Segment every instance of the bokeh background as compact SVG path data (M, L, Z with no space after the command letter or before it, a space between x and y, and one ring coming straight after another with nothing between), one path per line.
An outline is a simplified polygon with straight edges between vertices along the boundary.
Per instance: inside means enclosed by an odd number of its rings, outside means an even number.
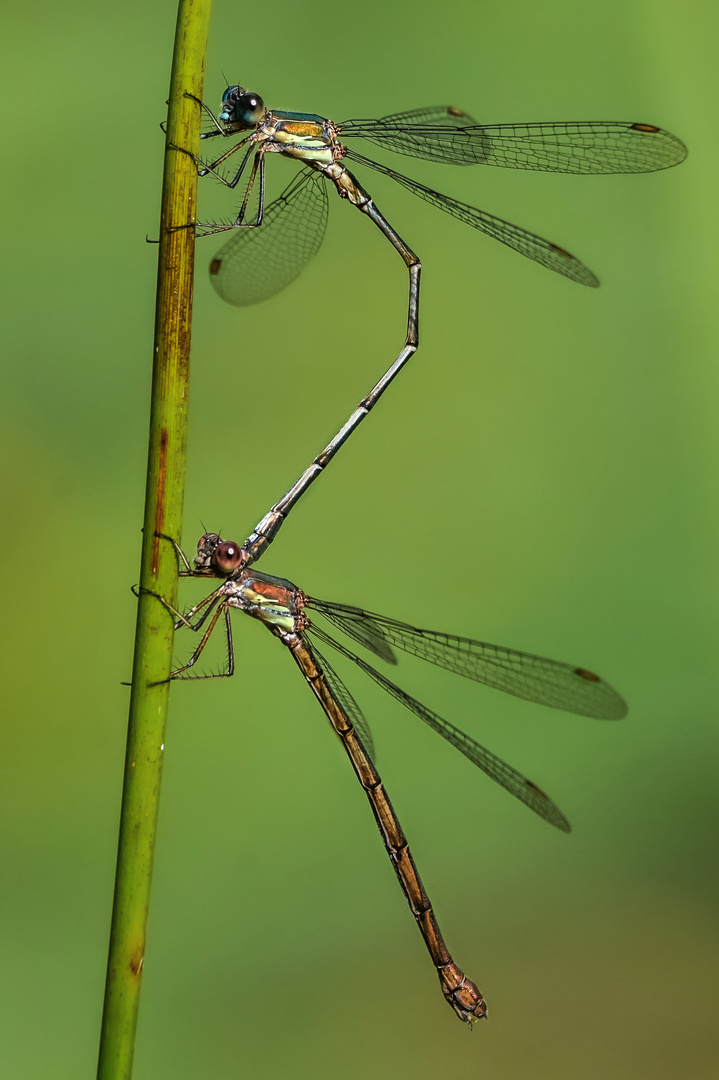
M382 771L454 955L486 993L492 1018L468 1036L446 1005L350 767L288 656L259 625L236 618L236 679L173 688L157 860L136 1057L135 1077L435 1078L450 1076L707 1080L716 1075L716 864L716 287L717 270L716 7L704 2L503 3L374 2L352 9L317 0L249 9L216 0L205 95L217 101L228 77L260 92L271 106L347 119L439 103L456 103L486 122L552 119L627 119L654 122L681 135L691 152L681 168L648 176L584 178L445 167L394 159L415 177L566 245L601 276L600 291L582 289L463 227L382 178L361 173L382 209L423 259L422 351L296 512L261 565L316 595L595 668L629 699L627 721L601 724L522 703L402 658L399 681L545 787L573 821L572 835L557 835L362 678L338 665L372 721ZM5 118L2 394L3 554L2 946L2 1075L19 1078L94 1076L113 879L135 607L146 449L156 253L162 134L175 16L173 2L57 5L30 2L5 15L2 106ZM185 544L190 552L203 526L240 540L303 468L395 355L404 333L406 270L368 220L334 198L324 247L303 276L275 301L240 311L221 304L205 275L217 242L205 239L198 251ZM285 186L293 165L270 161L271 191Z

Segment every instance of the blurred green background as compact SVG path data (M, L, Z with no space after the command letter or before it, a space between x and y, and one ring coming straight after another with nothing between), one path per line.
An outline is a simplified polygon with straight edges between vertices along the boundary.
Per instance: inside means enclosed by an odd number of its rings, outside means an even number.
M548 790L574 823L568 838L534 818L396 704L337 663L372 721L380 766L453 953L486 994L492 1017L470 1037L447 1008L358 786L321 713L283 649L258 625L236 618L236 679L173 688L135 1078L343 1077L709 1078L715 1076L716 864L716 186L716 6L694 3L374 3L350 9L321 0L248 9L217 0L207 67L206 100L218 101L226 77L261 93L271 107L318 112L338 120L442 103L458 104L481 120L624 119L654 122L682 136L691 153L680 169L648 176L581 178L395 161L418 179L566 245L603 279L599 292L573 285L442 215L386 180L357 170L384 212L423 259L422 350L289 522L261 565L309 591L423 624L583 664L603 673L631 703L627 721L603 724L525 704L402 659L398 679ZM175 4L30 4L6 14L2 421L4 740L2 794L2 1075L17 1078L94 1076L112 890L131 656L144 484L156 252L163 137ZM191 551L203 526L240 540L298 474L396 354L404 333L406 270L370 222L333 198L325 246L299 281L270 303L238 311L220 303L204 269L219 244L200 242L184 545ZM284 187L294 166L270 160L271 191Z

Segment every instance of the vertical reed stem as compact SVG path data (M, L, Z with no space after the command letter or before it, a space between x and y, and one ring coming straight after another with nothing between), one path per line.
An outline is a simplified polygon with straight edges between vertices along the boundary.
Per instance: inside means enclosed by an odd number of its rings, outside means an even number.
M202 97L210 0L180 0L172 67L162 199L147 480L140 579L143 590L139 598L115 888L97 1080L130 1080L146 944L146 931L156 837L169 690L168 676L172 665L173 627L165 609L148 593L158 593L175 606L177 595L177 561L171 545L157 540L156 532L167 533L180 542L184 492L195 231L176 227L195 220L197 174L193 159L171 147L197 148L199 144L200 109L184 92Z

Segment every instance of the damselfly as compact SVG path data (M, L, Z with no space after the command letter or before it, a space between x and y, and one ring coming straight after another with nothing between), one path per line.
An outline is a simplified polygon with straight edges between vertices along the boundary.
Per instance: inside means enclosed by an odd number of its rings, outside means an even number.
M210 263L211 280L219 295L231 304L244 305L270 298L296 278L319 248L324 235L328 209L327 180L334 185L339 195L368 216L388 239L409 269L409 293L406 341L397 358L334 437L244 543L254 558L271 542L288 512L361 422L418 347L420 261L376 207L374 201L344 164L348 160L387 176L422 199L546 267L589 287L600 284L594 274L567 250L528 231L436 191L346 147L345 138L362 138L392 152L440 163L465 166L478 164L576 174L631 173L661 170L682 162L687 148L677 137L649 123L584 121L484 125L454 106L431 107L393 114L380 119L356 119L337 124L318 115L268 110L260 96L236 85L224 91L219 118L200 101L213 126L201 138L243 136L212 162L198 161L200 175L212 174L231 189L237 187L251 159L248 182L237 215L230 223L197 226L199 236L233 229L235 233ZM304 165L279 197L265 209L265 157L268 153L284 155ZM234 168L234 155L242 150L240 165Z
M229 677L234 673L234 654L230 613L234 607L259 620L288 648L342 742L369 801L388 854L437 971L444 996L461 1020L470 1023L486 1015L486 1005L477 987L454 962L446 946L401 827L372 760L374 752L371 733L357 702L318 648L317 642L331 647L350 660L378 684L494 780L547 821L565 832L571 829L565 816L540 788L431 709L416 700L311 619L314 612L381 660L395 664L394 647L484 684L524 699L582 715L603 719L619 719L627 713L623 699L598 676L585 669L458 636L421 629L356 607L319 600L306 594L289 581L247 569L248 554L235 543L222 540L218 533L201 536L193 570L178 545L174 545L185 569L181 576L225 578L222 584L183 615L171 608L178 629L184 625L198 632L207 624L198 646L186 664L172 672L171 679L185 679ZM227 652L227 669L220 674L198 675L191 673L219 621L224 623Z

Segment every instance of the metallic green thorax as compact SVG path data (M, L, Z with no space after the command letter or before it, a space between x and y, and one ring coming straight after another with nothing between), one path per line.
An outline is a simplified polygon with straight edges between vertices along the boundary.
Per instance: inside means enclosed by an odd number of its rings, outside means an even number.
M256 141L265 143L266 152L279 152L304 161L330 165L341 153L337 138L337 130L334 124L318 115L288 112L267 112L256 134Z

